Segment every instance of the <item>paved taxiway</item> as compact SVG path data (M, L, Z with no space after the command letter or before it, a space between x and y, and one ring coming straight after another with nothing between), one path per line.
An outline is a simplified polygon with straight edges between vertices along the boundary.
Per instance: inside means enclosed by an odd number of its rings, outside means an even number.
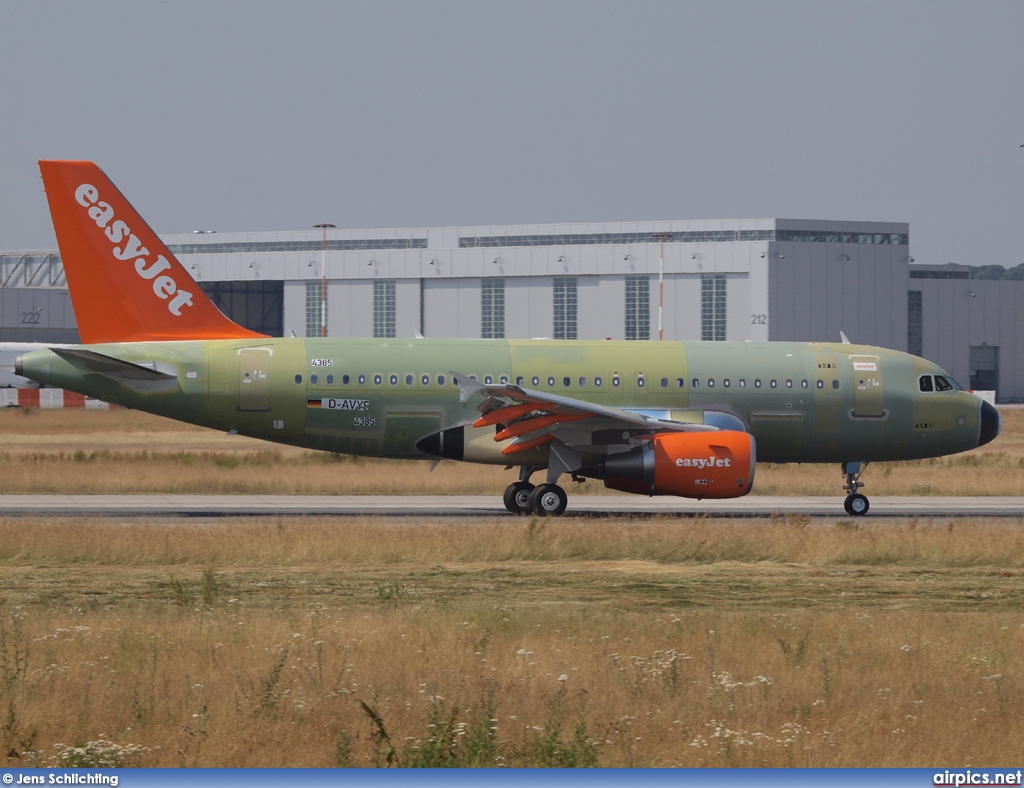
M95 516L118 517L151 516L294 516L311 515L421 517L431 519L508 515L499 496L290 496L263 495L0 495L0 516ZM774 514L795 514L822 517L846 518L841 496L799 497L752 496L722 501L698 501L667 497L645 498L637 496L578 496L571 496L566 516L657 516L768 517ZM872 497L868 521L873 516L896 517L1024 517L1024 497L878 497Z

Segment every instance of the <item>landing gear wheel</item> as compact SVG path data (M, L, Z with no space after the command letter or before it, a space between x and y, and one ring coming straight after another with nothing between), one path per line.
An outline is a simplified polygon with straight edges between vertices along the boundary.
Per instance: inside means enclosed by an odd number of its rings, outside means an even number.
M844 502L844 507L847 513L854 516L861 516L867 513L869 506L868 498L857 491L865 486L859 479L868 465L868 462L849 461L842 464L846 483L842 488L849 494Z
M860 493L849 495L844 502L844 507L847 513L854 516L861 516L866 514L869 509L869 501L867 497Z
M563 489L557 485L544 483L538 486L530 493L531 508L534 514L542 516L559 516L565 511L567 504L567 495Z
M528 482L520 481L509 485L504 492L503 497L503 502L507 510L511 513L517 515L524 515L532 512L531 494L535 486Z

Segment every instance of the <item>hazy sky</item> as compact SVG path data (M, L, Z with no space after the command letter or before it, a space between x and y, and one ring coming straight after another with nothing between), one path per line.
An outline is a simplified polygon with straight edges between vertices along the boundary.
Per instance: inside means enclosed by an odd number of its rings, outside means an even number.
M41 158L87 158L97 161L158 232L302 229L324 220L342 227L404 227L646 219L789 218L908 221L916 262L1018 265L1024 261L1021 215L1024 204L1024 3L933 0L843 2L445 1L370 2L195 0L65 2L2 0L0 4L0 249L55 246L36 161Z

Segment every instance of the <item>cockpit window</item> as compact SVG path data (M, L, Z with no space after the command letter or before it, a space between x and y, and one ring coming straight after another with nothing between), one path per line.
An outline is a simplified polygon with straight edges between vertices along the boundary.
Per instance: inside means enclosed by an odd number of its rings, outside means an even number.
M951 377L942 375L922 375L919 379L919 387L921 392L933 392L931 391L943 392L953 390L963 390L961 386Z

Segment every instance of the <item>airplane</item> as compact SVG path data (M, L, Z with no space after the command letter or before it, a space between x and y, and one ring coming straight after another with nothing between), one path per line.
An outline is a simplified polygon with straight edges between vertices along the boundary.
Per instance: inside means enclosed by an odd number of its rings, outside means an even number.
M512 514L561 515L569 501L560 477L602 480L606 487L631 493L707 499L740 497L752 490L757 460L779 463L837 463L843 472L846 512L859 517L870 509L860 477L868 463L935 457L973 449L994 440L1003 425L997 409L962 388L938 365L904 352L843 342L737 342L469 339L273 338L245 329L220 313L139 214L95 164L83 161L40 161L41 172L83 344L33 351L18 358L15 373L112 403L233 433L331 452L385 458L449 460L504 465L519 472L502 497ZM529 479L540 470L544 480L535 486Z

